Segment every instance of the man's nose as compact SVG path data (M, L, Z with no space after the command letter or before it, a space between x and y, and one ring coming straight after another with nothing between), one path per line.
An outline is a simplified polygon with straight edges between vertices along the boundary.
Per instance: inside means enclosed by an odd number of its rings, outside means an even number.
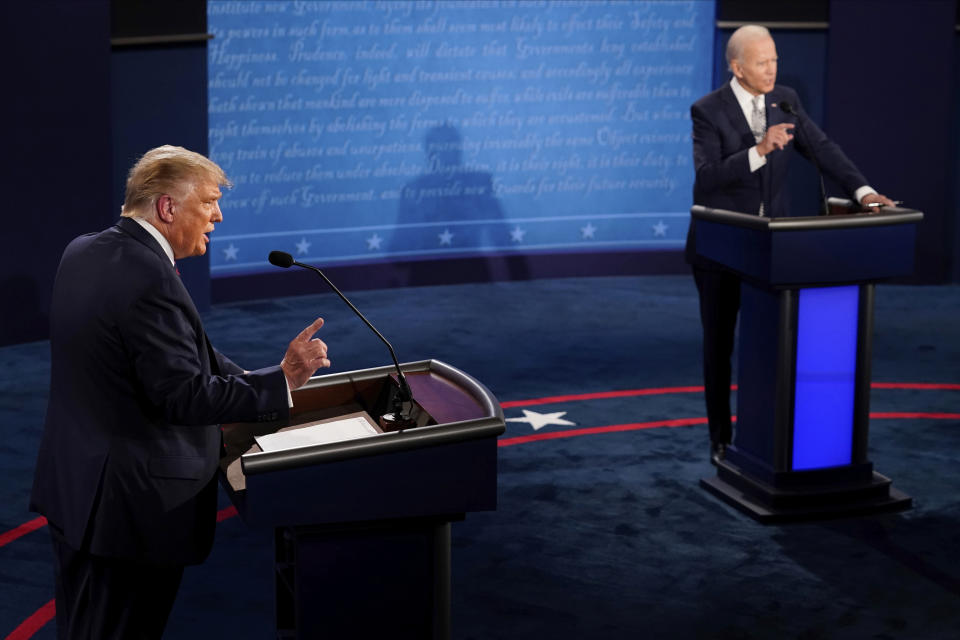
M219 222L223 220L223 215L218 203L216 203L215 206L216 207L215 212L212 218L212 222Z

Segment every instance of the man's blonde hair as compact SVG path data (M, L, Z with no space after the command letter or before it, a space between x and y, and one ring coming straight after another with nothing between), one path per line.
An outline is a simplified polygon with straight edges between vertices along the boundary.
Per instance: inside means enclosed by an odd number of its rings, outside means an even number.
M125 199L122 210L122 216L149 219L155 215L154 205L162 195L173 193L180 195L198 181L206 179L214 181L220 186L230 188L232 184L222 169L215 163L202 155L178 146L165 145L150 150L144 154L130 170L127 178Z

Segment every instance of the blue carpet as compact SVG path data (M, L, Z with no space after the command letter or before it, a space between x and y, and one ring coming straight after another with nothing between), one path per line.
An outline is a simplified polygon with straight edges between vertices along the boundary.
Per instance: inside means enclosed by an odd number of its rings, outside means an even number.
M960 420L872 419L870 456L877 469L914 498L914 509L903 514L784 526L762 526L709 496L697 483L708 474L706 425L650 428L516 444L500 448L499 505L497 512L473 514L453 527L453 634L456 639L539 638L956 638L960 620L960 471L954 461L960 446ZM689 277L569 279L356 292L350 298L393 343L401 362L435 357L473 374L503 402L604 391L700 385L699 330L695 289ZM220 524L209 562L188 569L168 629L168 638L272 638L272 560L270 539L231 517ZM248 369L277 362L290 339L317 314L327 319L320 336L329 343L334 372L376 366L390 361L384 347L331 293L218 306L204 317L215 345ZM881 286L877 289L873 379L879 382L960 383L960 298L957 287ZM5 436L0 444L0 535L35 517L25 510L46 399L48 344L34 343L0 349L0 422ZM547 426L536 433L704 416L702 394L688 392L560 402L505 409L506 418L522 417L524 408L575 423ZM41 528L0 547L0 638L53 598L47 531ZM872 412L960 412L960 390L874 389ZM529 423L508 421L504 439L535 433ZM52 622L31 637L54 638Z

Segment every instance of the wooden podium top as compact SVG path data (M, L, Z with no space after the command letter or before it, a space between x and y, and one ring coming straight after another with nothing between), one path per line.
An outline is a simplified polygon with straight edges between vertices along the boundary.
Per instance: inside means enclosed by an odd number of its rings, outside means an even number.
M493 509L496 502L496 438L505 431L504 417L498 402L482 384L463 372L438 360L401 364L418 409L420 426L347 440L265 452L257 447L253 438L296 425L363 412L375 420L388 410L397 387L392 366L315 377L294 393L294 406L289 420L258 424L240 423L222 425L226 454L221 461L221 477L225 490L247 522L264 524L337 522Z
M498 436L505 430L502 411L492 394L475 379L440 361L430 360L405 364L401 367L412 391L415 404L421 409L421 426L399 432L379 434L368 438L304 447L288 451L262 452L254 441L254 437L275 432L283 428L364 411L376 420L377 414L386 411L385 393L396 386L394 367L389 366L351 372L314 377L303 387L292 392L294 403L289 420L260 423L236 423L223 425L225 455L220 464L236 491L245 486L244 475L377 454L477 437Z

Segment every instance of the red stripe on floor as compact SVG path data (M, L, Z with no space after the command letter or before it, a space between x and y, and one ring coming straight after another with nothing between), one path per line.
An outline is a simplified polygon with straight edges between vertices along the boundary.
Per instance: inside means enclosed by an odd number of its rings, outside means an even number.
M535 441L575 437L585 435L591 435L603 433L619 432L664 427L673 427L688 426L707 423L707 417L666 420L642 423L636 423L613 425L597 427L547 432L509 438L503 438L498 441L498 446L503 447Z
M653 395L659 395L673 393L694 393L703 391L703 386L686 386L684 387L671 387L600 392L581 394L554 396L524 400L511 401L500 403L503 409L544 404L600 399Z
M870 419L960 419L960 413L942 413L920 412L875 412L870 414Z
M684 386L682 387L671 387L625 390L554 396L504 402L500 404L503 409L545 404L600 399L654 395L659 395L673 393L695 393L703 391L703 386ZM960 390L960 383L883 383L873 382L870 387L876 389L904 389L927 390ZM737 386L732 384L731 389L736 390Z
M24 621L7 636L5 640L26 640L30 638L51 620L55 617L55 600L51 600L44 605Z
M19 538L46 525L47 519L41 516L22 524L15 528L0 535L0 548Z
M536 441L556 439L615 432L620 432L653 428L688 426L707 423L707 418L688 418L640 423L635 423L548 432L508 438L501 438L498 442L498 447L504 447ZM875 412L870 414L870 419L937 419L960 420L960 413L902 412ZM735 415L732 421L737 421Z
M881 383L875 382L871 384L871 388L880 389L908 389L931 390L960 390L960 383Z

